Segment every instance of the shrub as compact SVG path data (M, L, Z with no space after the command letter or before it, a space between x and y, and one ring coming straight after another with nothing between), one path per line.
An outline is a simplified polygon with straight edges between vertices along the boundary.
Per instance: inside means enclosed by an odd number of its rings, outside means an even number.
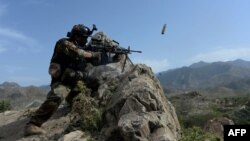
M195 126L197 126L203 128L207 122L209 120L213 118L218 117L212 113L207 113L205 114L197 114L188 116L181 119L180 121L184 128L189 128Z
M203 141L207 140L212 141L220 141L221 139L215 135L211 133L206 132L204 131L199 127L193 126L195 127L189 128L184 129L182 138L178 141Z
M84 131L95 131L99 130L101 123L102 110L99 109L96 102L92 97L84 95L85 94L79 94L75 99L74 97L73 103L72 110L74 113L78 113L80 117L79 124L80 122L80 128Z
M0 100L0 113L11 109L11 106L10 101L6 100Z

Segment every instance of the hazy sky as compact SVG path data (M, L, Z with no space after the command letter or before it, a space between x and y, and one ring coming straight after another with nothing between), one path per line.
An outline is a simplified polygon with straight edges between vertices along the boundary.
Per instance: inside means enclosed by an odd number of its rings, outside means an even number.
M103 31L112 38L118 41L124 47L131 46L131 49L144 51L142 54L134 54L130 55L131 59L137 63L145 63L150 66L156 72L167 70L171 68L186 66L202 60L208 62L234 60L239 58L247 60L250 60L250 0L144 0L0 0L0 83L7 81L13 81L25 86L31 84L35 85L50 84L50 78L48 71L48 67L53 51L55 43L58 39L65 37L67 32L70 31L73 25L81 23L91 27L95 23L99 31ZM161 35L162 25L167 23L167 30L165 34Z

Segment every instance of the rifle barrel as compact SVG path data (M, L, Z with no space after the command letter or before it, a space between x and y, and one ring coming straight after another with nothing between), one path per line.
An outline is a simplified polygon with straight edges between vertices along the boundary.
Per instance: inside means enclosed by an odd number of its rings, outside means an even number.
M141 51L130 50L130 52L134 52L141 53L143 52Z

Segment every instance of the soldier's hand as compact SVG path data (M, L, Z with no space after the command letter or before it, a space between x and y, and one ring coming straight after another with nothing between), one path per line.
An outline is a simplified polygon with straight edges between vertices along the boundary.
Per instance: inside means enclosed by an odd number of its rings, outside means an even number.
M76 78L77 80L81 80L86 79L87 75L86 73L80 71L76 71Z
M79 56L86 58L91 58L92 57L92 53L88 51L86 51L82 49L78 49L77 52Z
M99 52L90 52L92 53L92 57L95 58L100 58L98 57L102 54Z
M84 52L84 57L87 58L91 58L93 56L91 52L85 51Z
M94 58L99 61L98 62L102 61L101 60L101 52L91 52L92 54L92 58Z

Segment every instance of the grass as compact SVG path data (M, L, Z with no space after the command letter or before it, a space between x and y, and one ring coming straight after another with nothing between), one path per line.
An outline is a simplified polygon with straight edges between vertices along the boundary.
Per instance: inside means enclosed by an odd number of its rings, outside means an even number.
M211 133L207 132L206 133L203 129L202 131L202 128L196 126L192 126L194 127L186 128L183 130L183 134L182 138L178 141L203 141L207 140L212 141L220 141L221 139L217 136Z

